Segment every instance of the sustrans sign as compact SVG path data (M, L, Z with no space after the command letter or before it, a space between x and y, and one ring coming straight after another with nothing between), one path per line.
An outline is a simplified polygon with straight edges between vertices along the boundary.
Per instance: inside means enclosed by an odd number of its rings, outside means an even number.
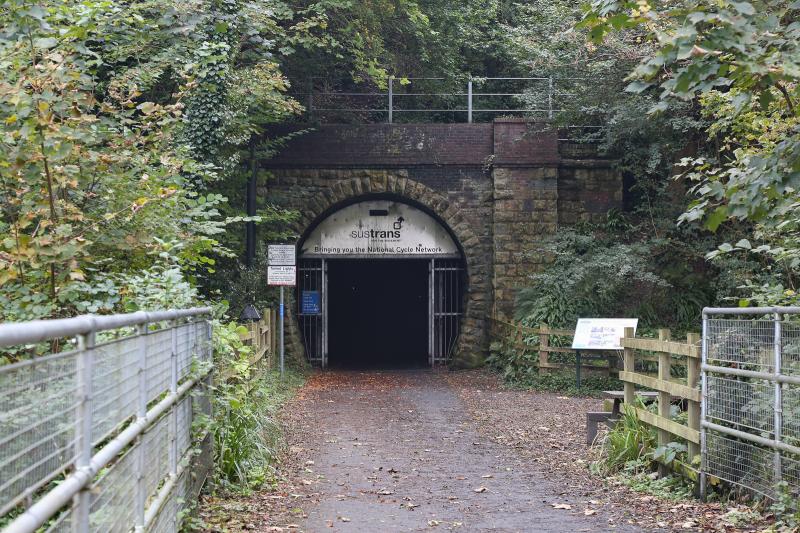
M383 200L361 202L348 206L334 213L324 220L315 228L304 242L301 249L301 255L305 257L326 256L394 256L398 257L413 256L459 256L459 251L446 229L432 217L424 212L410 205L398 202Z

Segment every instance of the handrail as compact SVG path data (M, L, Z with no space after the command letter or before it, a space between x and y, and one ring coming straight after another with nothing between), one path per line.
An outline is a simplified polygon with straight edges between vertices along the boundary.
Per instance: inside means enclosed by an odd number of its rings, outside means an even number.
M32 343L58 338L68 337L155 322L174 320L191 316L210 314L213 310L209 307L198 307L182 310L175 310L151 312L138 312L126 314L102 315L87 314L71 318L43 320L36 320L23 323L8 323L0 324L0 347Z
M0 347L77 336L76 349L0 366L6 384L27 383L23 397L13 386L4 389L6 399L18 402L30 401L35 408L19 427L5 426L6 437L16 431L51 431L53 414L49 412L48 400L58 395L74 397L70 408L56 413L75 436L74 440L59 445L68 451L56 466L66 477L57 484L52 484L53 474L34 473L20 486L10 488L3 496L3 515L26 497L34 502L3 529L4 533L34 532L73 501L70 511L76 530L88 531L94 503L90 491L100 488L91 484L102 470L108 468L107 477L134 454L138 478L126 491L135 496L134 526L140 531L157 512L174 486L180 473L180 461L190 458L192 451L179 450L178 431L190 435L191 418L184 417L184 424L179 426L178 405L212 373L211 323L206 317L212 313L211 307L98 316L88 315L63 319L0 324ZM146 445L139 437L166 419L171 429L165 452L170 464L154 473L165 483L157 495L151 494L144 477ZM97 332L137 325L135 334L101 344L95 344ZM27 454L3 463L30 473L32 461L39 461L35 444L24 449ZM125 402L124 407L114 412L111 419L102 418L106 404L102 395L116 386L112 401ZM40 375L34 386L29 383L28 367L34 365ZM189 364L193 358L210 363L191 373ZM166 327L151 332L147 325L167 322ZM110 381L97 390L98 379ZM112 376L104 367L111 367L118 372ZM130 387L131 375L138 386ZM181 324L180 319L198 317ZM113 421L111 432L105 425Z
M100 470L112 462L116 456L157 421L159 417L175 404L210 372L210 368L203 373L182 383L176 392L167 396L146 413L144 417L138 418L121 433L96 453L92 457L88 465L79 468L41 498L5 528L2 533L31 533L35 531L67 504L91 482Z

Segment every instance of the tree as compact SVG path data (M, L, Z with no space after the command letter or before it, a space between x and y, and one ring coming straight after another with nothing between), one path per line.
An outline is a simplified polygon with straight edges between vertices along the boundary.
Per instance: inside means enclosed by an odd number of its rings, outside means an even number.
M650 110L655 114L686 101L697 102L709 123L709 149L695 157L684 159L688 177L697 183L692 192L697 196L681 219L685 221L703 220L708 229L715 230L723 223L746 224L751 237L723 244L709 256L713 258L735 250L760 255L768 277L751 283L752 297L763 303L798 302L795 292L800 264L800 192L800 38L800 3L783 1L736 2L732 1L661 3L595 0L581 22L596 43L602 41L608 33L628 28L641 28L654 48L631 73L629 91L636 93L658 91L659 102Z
M86 310L111 309L120 299L118 286L102 284L116 274L152 265L161 258L190 269L206 260L206 254L218 244L214 236L222 230L215 207L221 198L200 196L186 187L184 173L196 171L194 164L172 141L172 134L182 115L180 97L164 105L141 99L138 90L127 86L99 92L98 85L116 39L131 40L147 28L136 14L103 0L31 3L23 1L5 2L0 40L3 74L0 84L0 119L3 125L0 153L0 192L3 210L0 222L0 282L3 286L0 309L4 321L67 315Z

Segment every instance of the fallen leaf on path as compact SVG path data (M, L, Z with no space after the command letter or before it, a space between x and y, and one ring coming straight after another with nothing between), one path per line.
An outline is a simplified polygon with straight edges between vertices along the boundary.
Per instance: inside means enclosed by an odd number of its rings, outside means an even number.
M554 509L559 509L570 510L572 509L571 505L558 503L559 504L551 504Z
M474 489L474 492L479 493L483 493L487 491L487 488L483 486L477 487L479 488Z
M595 515L597 511L592 509L587 509L584 511L584 515L589 516Z
M440 521L436 520L429 520L428 522L428 526L435 527L439 525L440 523Z
M343 522L349 522L351 521L350 518L342 516L337 517Z

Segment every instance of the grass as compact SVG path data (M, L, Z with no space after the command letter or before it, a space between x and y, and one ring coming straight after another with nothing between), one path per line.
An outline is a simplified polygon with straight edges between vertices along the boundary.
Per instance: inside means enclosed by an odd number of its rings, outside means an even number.
M277 421L277 412L284 403L292 397L295 391L304 381L302 374L288 370L282 380L277 371L271 371L262 376L248 393L243 384L220 387L215 396L215 415L212 425L214 440L215 470L211 486L212 490L222 489L229 492L246 493L270 483L274 483L274 463L283 441L282 431Z
M581 388L577 387L575 372L562 371L558 372L541 373L535 372L523 376L507 377L506 382L514 388L526 389L544 392L556 392L571 396L587 396L596 397L606 390L622 390L622 382L616 378L595 374L583 374L581 381Z

